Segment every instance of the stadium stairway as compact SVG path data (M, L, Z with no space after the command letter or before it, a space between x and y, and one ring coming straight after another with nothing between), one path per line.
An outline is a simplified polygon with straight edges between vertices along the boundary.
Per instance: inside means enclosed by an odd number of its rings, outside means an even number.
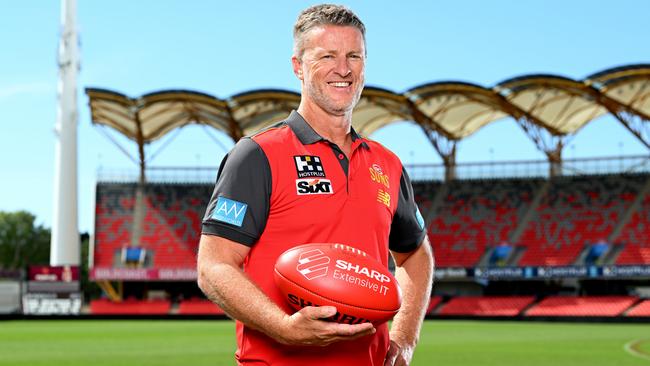
M436 253L438 267L470 267L476 265L490 247L506 242L527 209L541 181L532 179L495 179L491 180L453 181L445 184L446 191L439 205L433 207L428 217L432 218L427 227L430 240Z
M617 236L612 239L624 245L623 249L616 260L616 264L622 265L631 264L650 264L650 178L648 178L641 194L637 197L637 201L634 205L636 209L630 215L629 221Z
M517 243L529 247L518 264L521 266L534 265L560 266L573 264L579 256L585 244L606 240L632 204L646 181L646 175L624 175L583 176L554 178L546 195L541 201L532 220Z

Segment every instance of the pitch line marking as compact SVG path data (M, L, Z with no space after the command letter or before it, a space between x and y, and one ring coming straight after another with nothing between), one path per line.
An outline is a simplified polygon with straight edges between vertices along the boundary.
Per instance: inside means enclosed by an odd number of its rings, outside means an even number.
M631 355L642 358L648 360L650 360L650 354L647 353L642 351L643 350L638 349L639 344L640 344L647 340L640 339L636 339L629 342L624 345L624 350Z

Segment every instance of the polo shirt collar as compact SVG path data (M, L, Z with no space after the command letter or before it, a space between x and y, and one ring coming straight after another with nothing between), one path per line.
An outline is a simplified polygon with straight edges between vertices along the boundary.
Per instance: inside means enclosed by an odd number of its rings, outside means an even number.
M297 111L293 110L286 120L286 122L298 138L302 144L306 145L315 143L319 141L328 141L318 134L305 120ZM356 140L362 140L360 145L369 150L369 146L357 132L351 126L351 136L353 144Z

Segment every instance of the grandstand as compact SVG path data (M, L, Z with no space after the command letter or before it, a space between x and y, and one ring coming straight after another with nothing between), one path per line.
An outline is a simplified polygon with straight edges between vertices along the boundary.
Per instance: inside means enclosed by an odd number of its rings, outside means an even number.
M377 87L366 87L353 114L354 129L367 135L395 121L411 121L419 126L443 160L443 165L407 166L414 183L414 196L426 222L428 234L436 255L436 283L428 314L432 316L494 316L498 317L583 316L621 317L647 313L644 300L650 296L646 282L650 275L650 155L581 159L562 159L562 148L585 124L608 113L650 149L648 137L650 65L627 65L595 73L581 81L552 75L525 75L504 81L491 88L463 82L433 82L414 87L401 94ZM213 186L215 167L206 179L183 167L186 176L167 174L159 167L147 167L144 146L163 137L168 131L193 123L225 132L235 141L286 116L299 102L299 94L283 90L247 91L223 100L203 93L179 90L161 91L133 98L105 89L88 88L93 123L123 134L138 144L139 173L130 178L101 176L96 188L95 233L89 276L101 286L106 297L90 304L91 312L107 314L115 310L110 306L127 307L137 314L140 308L153 308L172 314L224 314L202 297L195 284L195 259L202 216ZM494 163L456 163L457 143L489 123L511 117L547 157L546 161ZM151 301L162 301L160 306L140 306Z
M429 314L433 316L597 316L621 316L642 298L620 293L614 298L558 296L560 292L538 291L540 283L549 279L557 281L610 280L618 278L606 272L624 265L641 266L648 263L643 255L634 256L650 247L645 241L628 241L633 234L625 234L628 227L644 229L650 225L646 209L647 199L639 197L650 180L649 173L571 176L551 179L533 178L516 178L457 180L446 183L437 181L415 181L414 186L416 198L429 223L428 233L436 254L439 280L443 285L435 288ZM149 313L198 314L221 316L223 312L201 296L194 283L196 254L201 218L212 189L212 183L149 183L145 191L146 210L139 254L133 261L124 253L128 249L136 184L119 182L99 182L96 191L96 228L92 274L99 282L124 281L123 294L140 281L160 281L160 287L148 286L150 290L167 292L161 302L151 302L146 292L130 292L140 298L124 300L121 304L105 299L91 302L90 311L97 314L138 314L146 308ZM491 295L499 283L511 284L510 294ZM604 240L605 246L596 258L588 258L591 247ZM480 278L489 282L478 293L467 283ZM648 275L627 275L620 279L633 285ZM585 289L578 285L569 290L564 284L560 291L578 294ZM501 246L510 248L502 257L494 255ZM464 274L448 277L454 269L462 269ZM643 313L643 308L624 315ZM554 269L560 271L558 276L551 274Z

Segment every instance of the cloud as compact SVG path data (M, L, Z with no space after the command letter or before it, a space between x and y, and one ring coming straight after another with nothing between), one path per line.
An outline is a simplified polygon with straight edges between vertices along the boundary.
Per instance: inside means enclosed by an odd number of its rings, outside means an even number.
M39 94L52 93L55 91L55 87L52 83L40 82L29 82L31 83L26 83L3 86L0 86L0 99L8 98L23 94Z

